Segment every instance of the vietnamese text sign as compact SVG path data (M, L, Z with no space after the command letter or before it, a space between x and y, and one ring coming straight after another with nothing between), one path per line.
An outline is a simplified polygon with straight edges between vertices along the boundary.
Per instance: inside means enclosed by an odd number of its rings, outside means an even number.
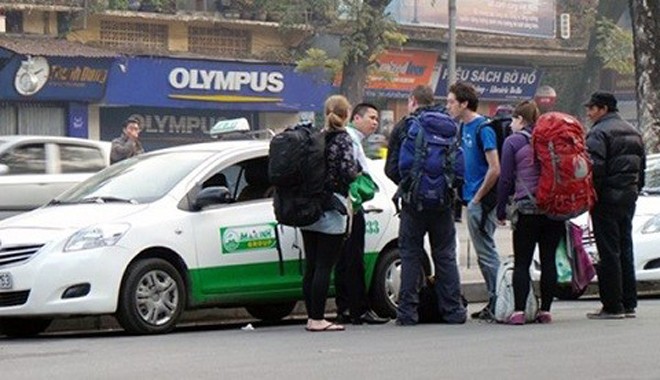
M542 77L542 73L539 69L524 67L492 66L468 65L457 65L457 80L472 83L478 91L480 99L495 100L515 100L532 99L535 94ZM448 70L447 66L443 66L441 70L441 74L436 91L436 96L445 97L448 91L447 81L448 75Z

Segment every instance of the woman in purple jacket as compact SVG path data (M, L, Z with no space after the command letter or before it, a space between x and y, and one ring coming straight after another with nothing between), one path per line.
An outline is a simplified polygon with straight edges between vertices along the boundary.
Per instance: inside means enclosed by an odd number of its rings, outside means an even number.
M538 242L541 262L541 306L536 318L537 323L550 323L552 319L550 311L557 276L556 272L555 253L560 240L565 231L564 222L552 220L540 212L535 205L535 195L540 173L540 163L535 159L531 143L531 134L540 112L533 101L523 101L517 105L513 113L512 129L513 134L505 140L502 150L500 179L498 185L497 217L502 225L506 221L506 205L511 202L516 206L517 212L510 216L513 233L514 267L513 281L515 310L507 323L520 326L525 323L524 311L528 295L530 278L529 271L535 247Z

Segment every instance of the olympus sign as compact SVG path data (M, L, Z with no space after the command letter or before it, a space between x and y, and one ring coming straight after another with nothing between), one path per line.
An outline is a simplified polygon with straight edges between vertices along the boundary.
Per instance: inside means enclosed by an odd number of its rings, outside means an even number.
M241 91L243 87L247 85L253 92L264 92L279 93L284 89L283 74L279 72L235 71L230 71L226 72L217 70L188 69L179 67L172 70L169 75L169 82L171 86L177 89L205 90L228 91Z

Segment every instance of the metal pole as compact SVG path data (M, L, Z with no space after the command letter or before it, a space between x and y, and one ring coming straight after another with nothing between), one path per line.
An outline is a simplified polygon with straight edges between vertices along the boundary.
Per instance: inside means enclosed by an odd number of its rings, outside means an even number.
M449 32L448 57L448 87L456 82L456 0L449 0L448 3Z

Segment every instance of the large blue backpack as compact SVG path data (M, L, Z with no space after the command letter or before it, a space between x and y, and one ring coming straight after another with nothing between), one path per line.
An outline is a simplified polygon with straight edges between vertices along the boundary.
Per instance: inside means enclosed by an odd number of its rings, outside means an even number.
M455 197L455 189L463 179L464 171L464 164L462 150L457 135L457 125L451 117L444 113L437 111L425 111L408 117L406 121L408 125L408 132L401 146L399 157L399 170L402 179L397 193L403 203L413 207L417 210L446 208L452 207Z

